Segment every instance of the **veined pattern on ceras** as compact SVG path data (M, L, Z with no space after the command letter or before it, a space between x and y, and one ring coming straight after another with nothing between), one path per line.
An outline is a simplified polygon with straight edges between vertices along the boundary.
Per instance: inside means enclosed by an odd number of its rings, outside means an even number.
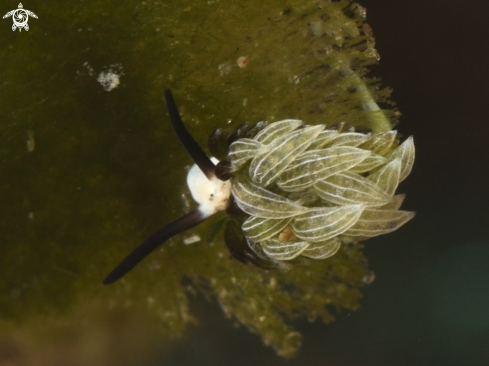
M209 138L209 148L224 160L208 157L185 127L170 90L166 89L165 96L170 121L175 133L194 163L187 176L187 183L192 196L199 206L181 217L167 224L155 232L131 252L108 274L103 283L108 284L117 281L168 239L199 224L217 212L224 210L231 214L238 213L238 219L227 221L224 234L225 242L230 252L236 259L266 269L278 266L280 261L290 260L300 255L312 258L323 259L335 254L343 242L364 239L393 231L413 217L413 212L399 211L404 195L393 196L398 185L410 173L414 160L414 145L411 137L399 145L395 131L370 134L356 132L351 129L343 131L344 123L339 124L339 129L326 129L324 125L307 126L299 120L285 120L269 124L260 122L251 127L247 122L230 135L225 135L218 129ZM228 146L227 153L218 146ZM242 213L250 216L244 220ZM241 209L237 211L233 201Z
M259 255L264 254L274 261L290 260L300 255L317 259L323 259L335 254L343 242L364 239L394 231L412 218L415 213L399 210L404 195L393 196L397 186L411 171L414 161L414 144L411 136L399 145L395 130L377 133L364 133L326 129L324 125L304 126L300 120L283 120L268 125L253 138L239 139L230 145L228 156L236 173L232 181L232 194L238 207L250 216L242 225L242 232L251 248Z

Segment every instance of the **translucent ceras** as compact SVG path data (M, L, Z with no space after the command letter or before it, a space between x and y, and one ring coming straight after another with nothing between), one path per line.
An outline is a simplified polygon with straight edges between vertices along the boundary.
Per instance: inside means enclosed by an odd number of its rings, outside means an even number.
M225 242L232 255L239 260L266 269L281 267L285 261L301 256L317 259L323 259L334 255L343 243L365 239L394 231L413 217L413 212L399 210L405 195L394 195L398 184L408 176L413 166L415 152L413 138L409 137L401 144L396 137L396 131L373 133L359 133L351 129L344 131L341 122L336 129L328 129L323 125L304 125L302 121L289 119L271 123L259 122L255 126L243 125L233 134L225 135L219 129L208 139L211 152L222 159L209 158L186 131L170 92L166 89L166 100L171 123L178 137L196 164L189 171L187 182L193 197L199 204L198 208L159 230L128 255L105 279L104 284L112 283L124 275L158 246L171 237L198 224L222 209L231 214L224 233Z

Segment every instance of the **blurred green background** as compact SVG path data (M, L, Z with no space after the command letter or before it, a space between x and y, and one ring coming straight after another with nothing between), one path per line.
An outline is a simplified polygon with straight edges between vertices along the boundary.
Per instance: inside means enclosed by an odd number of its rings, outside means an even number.
M397 1L363 0L381 59L370 75L382 78L382 84L395 89L392 97L402 114L398 130L405 136L414 135L418 155L414 170L398 191L408 193L404 208L418 212L414 220L397 232L367 241L363 251L377 280L362 289L363 299L355 290L344 308L329 309L337 319L329 325L300 318L288 324L305 335L298 357L286 362L235 320L227 319L214 299L210 302L189 283L176 290L187 258L202 259L190 275L213 274L213 260L224 253L218 245L210 248L202 243L183 247L175 240L125 284L103 288L101 278L126 252L163 223L194 207L184 185L187 157L168 126L161 94L166 85L176 90L177 103L202 144L213 129L228 122L232 127L245 120L307 116L320 119L335 113L326 108L311 109L317 95L304 92L304 83L313 91L316 79L280 80L274 70L289 64L286 59L274 59L273 52L306 51L311 44L292 43L297 23L280 21L280 10L296 9L305 25L318 19L306 19L317 3L301 1L261 4L213 1L180 3L160 2L125 3L88 1L57 4L39 1L22 4L40 17L29 20L30 32L11 32L12 18L0 21L0 312L0 365L226 365L273 364L350 365L487 365L489 361L489 242L487 203L489 135L487 26L489 7L485 2ZM120 86L107 92L97 80L101 72L120 75ZM255 49L272 50L242 70L234 64L238 57L252 55ZM295 66L319 72L316 66L331 61L314 54ZM223 258L218 269L239 276L244 274L242 265L227 267ZM256 28L258 14L280 29ZM198 59L203 50L213 55L212 61ZM2 4L4 13L17 8L17 4ZM358 277L367 271L359 257ZM183 334L169 340L167 334ZM294 75L293 67L282 72Z

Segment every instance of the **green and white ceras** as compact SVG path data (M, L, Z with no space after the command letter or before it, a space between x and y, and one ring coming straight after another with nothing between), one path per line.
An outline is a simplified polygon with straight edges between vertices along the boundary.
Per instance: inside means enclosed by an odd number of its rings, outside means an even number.
M252 138L242 138L229 145L228 156L235 172L230 185L231 193L240 209L250 216L242 225L242 230L250 247L258 253L264 253L273 260L290 260L300 255L317 259L323 259L334 255L343 243L365 239L394 231L415 216L413 212L399 210L405 195L394 195L398 184L408 176L413 166L415 150L412 136L400 144L394 131L367 134L349 131L326 129L324 125L306 126L299 120L285 120L269 124Z

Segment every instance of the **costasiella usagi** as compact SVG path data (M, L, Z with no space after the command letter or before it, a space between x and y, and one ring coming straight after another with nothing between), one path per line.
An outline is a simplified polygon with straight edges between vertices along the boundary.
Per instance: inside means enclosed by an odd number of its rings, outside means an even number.
M185 128L170 90L166 89L165 96L170 122L177 136L194 163L187 176L187 183L192 196L198 204L197 208L158 230L137 247L112 270L102 283L108 285L121 278L158 247L172 237L196 226L217 212L224 210L233 218L227 222L224 232L224 240L232 256L244 263L267 269L288 268L287 262L299 256L315 259L325 259L335 254L343 244L366 239L394 231L411 219L415 212L399 210L405 195L395 194L398 184L408 176L413 166L415 151L413 138L409 137L401 143L395 130L364 133L345 128L341 122L331 129L323 125L305 125L301 120L289 119L270 123L259 122L252 126L247 123L240 126L234 133L225 135L220 128L210 136L209 151L219 156L219 143L227 148L221 161L207 155Z

